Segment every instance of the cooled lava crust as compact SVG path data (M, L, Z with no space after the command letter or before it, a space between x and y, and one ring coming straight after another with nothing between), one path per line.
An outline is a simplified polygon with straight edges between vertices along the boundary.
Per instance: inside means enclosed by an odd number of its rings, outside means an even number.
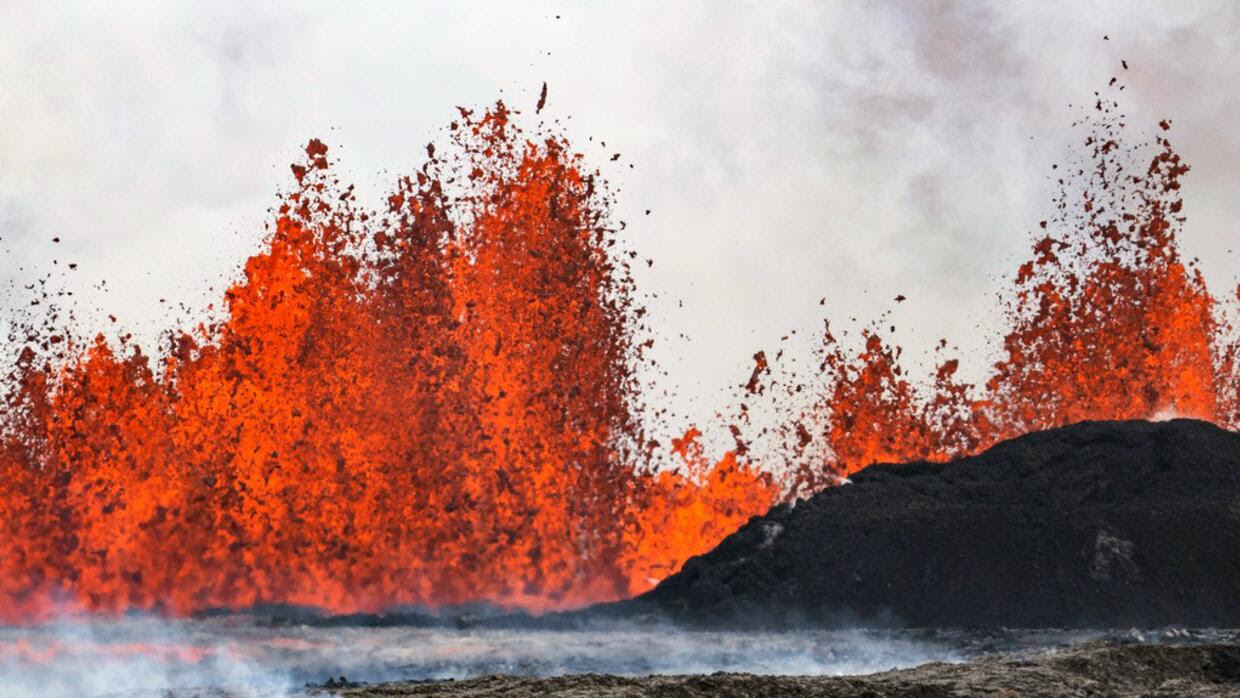
M752 519L708 554L691 559L682 570L645 595L601 611L625 616L656 615L699 626L778 626L855 624L908 626L1109 627L1180 625L1216 627L1240 626L1240 436L1198 420L1088 422L1013 438L981 454L947 463L875 464L853 475L850 482Z

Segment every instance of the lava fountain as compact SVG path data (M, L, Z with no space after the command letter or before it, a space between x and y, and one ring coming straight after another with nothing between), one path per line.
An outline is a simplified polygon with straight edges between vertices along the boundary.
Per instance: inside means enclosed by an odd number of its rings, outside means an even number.
M246 261L243 278L227 291L225 319L167 336L167 348L152 357L127 340L74 342L54 310L14 332L21 352L8 384L0 466L0 618L29 621L56 612L152 609L181 615L196 609L287 602L345 611L411 604L435 606L477 600L544 610L640 592L776 500L776 486L729 455L716 467L698 450L682 449L683 471L656 473L640 464L650 445L638 425L635 368L643 359L635 335L640 314L626 265L619 261L606 184L554 133L524 134L502 103L480 115L463 110L450 129L452 154L441 159L430 146L424 168L399 180L383 212L361 211L350 188L333 177L324 143L310 141L304 162L292 166L297 187L281 199L264 250Z
M1025 433L1092 419L1150 419L1170 415L1208 420L1231 429L1240 428L1239 382L1234 299L1216 300L1199 270L1181 256L1177 237L1185 222L1180 182L1189 169L1165 135L1171 125L1164 120L1153 143L1129 144L1124 140L1125 119L1116 102L1100 96L1078 126L1085 130L1084 149L1069 165L1055 165L1056 217L1039 223L1030 259L1019 266L1011 289L999 298L1009 326L1001 339L1002 354L982 386L958 381L959 358L943 359L926 380L913 380L900 362L902 349L885 341L879 328L864 329L860 353L847 352L827 325L813 376L783 376L775 400L794 416L778 431L790 464L792 491L812 492L871 463L946 459L976 453L998 442Z
M943 360L927 381L909 379L898 349L867 329L860 354L849 353L825 330L816 373L764 386L778 366L760 352L747 392L773 396L783 415L779 456L758 467L738 426L738 450L712 459L693 428L670 446L678 469L659 469L641 424L642 315L604 180L553 130L525 131L503 103L479 114L464 110L451 126L448 153L428 147L425 166L397 182L382 211L366 210L334 175L326 145L312 140L275 212L264 246L225 295L220 319L166 335L165 345L151 354L125 337L78 339L68 315L53 309L15 324L9 339L16 352L0 424L0 620L28 622L66 611L116 613L140 608L178 615L209 607L241 608L264 602L304 604L341 612L414 604L432 607L478 600L544 611L641 593L774 503L825 487L870 462L952 458L1020 433L1085 419L1151 417L1171 412L1240 427L1236 344L1222 306L1178 249L1181 179L1188 170L1163 134L1152 144L1126 146L1115 104L1099 97L1080 162L1064 168L1056 219L1045 222L1004 303L1010 325L989 381L975 387L957 380L958 359Z

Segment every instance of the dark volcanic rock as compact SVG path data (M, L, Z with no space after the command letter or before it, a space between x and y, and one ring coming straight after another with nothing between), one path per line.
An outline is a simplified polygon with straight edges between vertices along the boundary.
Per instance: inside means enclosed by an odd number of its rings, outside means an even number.
M960 664L932 663L913 668L862 676L766 676L747 674L717 673L708 675L629 677L609 675L585 674L541 678L495 675L454 682L400 683L354 686L331 694L349 698L395 698L399 696L559 696L570 698L585 696L645 697L752 696L866 698L941 698L972 696L1051 696L1059 698L1182 696L1235 696L1240 693L1240 645L1227 644L1196 646L1102 645L1030 656L996 657Z
M641 597L605 610L625 616L656 612L683 623L708 625L887 624L914 626L1118 627L1174 625L1240 626L1240 436L1199 421L1177 420L1168 422L1089 422L1012 439L976 456L944 464L874 465L852 476L851 483L827 490L795 506L782 506L752 520L708 554L689 560L681 571Z

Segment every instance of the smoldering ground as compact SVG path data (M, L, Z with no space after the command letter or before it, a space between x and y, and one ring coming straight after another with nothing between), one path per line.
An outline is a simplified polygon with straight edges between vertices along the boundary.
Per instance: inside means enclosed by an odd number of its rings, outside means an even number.
M710 674L721 682L715 690L741 690L745 681L774 690L783 686L832 688L829 677L876 675L851 683L884 686L894 681L943 678L964 683L1001 676L1023 677L1008 664L1014 661L1027 668L1077 662L1083 667L1116 658L1096 648L1136 646L1138 651L1172 645L1191 645L1208 654L1240 637L1226 630L1086 631L984 629L845 629L772 632L692 631L656 623L600 626L573 630L538 627L446 627L347 625L347 619L307 618L305 623L261 616L239 615L181 620L134 616L114 619L64 620L32 627L0 627L0 696L77 696L135 698L180 696L265 698L339 693L365 695L367 685L390 683L381 690L424 692L456 686L455 690L550 691L577 688L642 691L683 685L691 675ZM1041 670L1028 669L1029 680L1037 680ZM1183 662L1186 671L1196 666L1190 657ZM609 686L589 684L591 675ZM724 675L748 674L744 681Z
M628 676L705 673L723 671L763 674L832 675L858 674L911 666L930 661L959 661L965 654L952 642L906 633L858 630L825 630L809 632L693 632L666 626L623 626L578 630L527 628L376 627L290 624L274 625L267 618L232 616L192 620L171 620L142 617L59 621L34 627L0 627L0 695L97 696L196 695L283 696L342 677L357 682L463 679L498 673L538 677L585 673L604 673Z

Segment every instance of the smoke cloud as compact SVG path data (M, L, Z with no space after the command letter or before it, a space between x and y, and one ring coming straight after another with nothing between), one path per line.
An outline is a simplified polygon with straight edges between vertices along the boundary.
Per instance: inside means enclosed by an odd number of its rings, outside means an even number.
M470 629L267 627L240 617L198 621L130 617L116 620L66 621L34 628L0 628L0 672L5 678L0 695L85 696L227 695L234 696L282 696L301 693L307 683L319 684L343 676L353 681L459 679L497 673L540 676L594 672L627 675L707 673L725 671L771 674L824 675L862 674L934 661L957 661L959 653L948 646L891 633L861 630L760 633L682 631L667 627L575 631Z
M482 106L501 96L534 118L562 119L577 145L622 189L619 211L644 259L638 282L650 294L659 355L686 422L702 422L728 402L723 391L744 381L752 352L794 329L812 336L823 313L860 324L890 309L899 340L916 356L943 336L966 353L986 352L993 338L992 297L1050 204L1048 173L1077 137L1067 126L1112 75L1123 78L1134 129L1172 119L1172 139L1194 169L1186 184L1186 254L1199 256L1213 288L1234 287L1236 257L1228 252L1240 210L1240 139L1232 127L1240 107L1236 50L1240 11L1234 3L1076 2L719 3L370 3L360 8L321 2L236 7L6 3L0 11L0 230L1 280L21 287L48 270L79 264L69 276L86 330L115 326L149 338L168 323L179 303L200 313L257 247L273 190L290 184L286 166L310 135L327 140L361 190L377 197L395 173L410 171L459 105ZM549 85L546 110L533 114L543 81Z
M0 696L46 696L50 698L117 696L136 698L146 696L193 695L202 690L218 695L259 698L288 695L296 687L288 670L270 658L281 651L279 637L268 637L252 628L142 617L117 620L66 620L34 627L0 628L0 673L4 678Z

